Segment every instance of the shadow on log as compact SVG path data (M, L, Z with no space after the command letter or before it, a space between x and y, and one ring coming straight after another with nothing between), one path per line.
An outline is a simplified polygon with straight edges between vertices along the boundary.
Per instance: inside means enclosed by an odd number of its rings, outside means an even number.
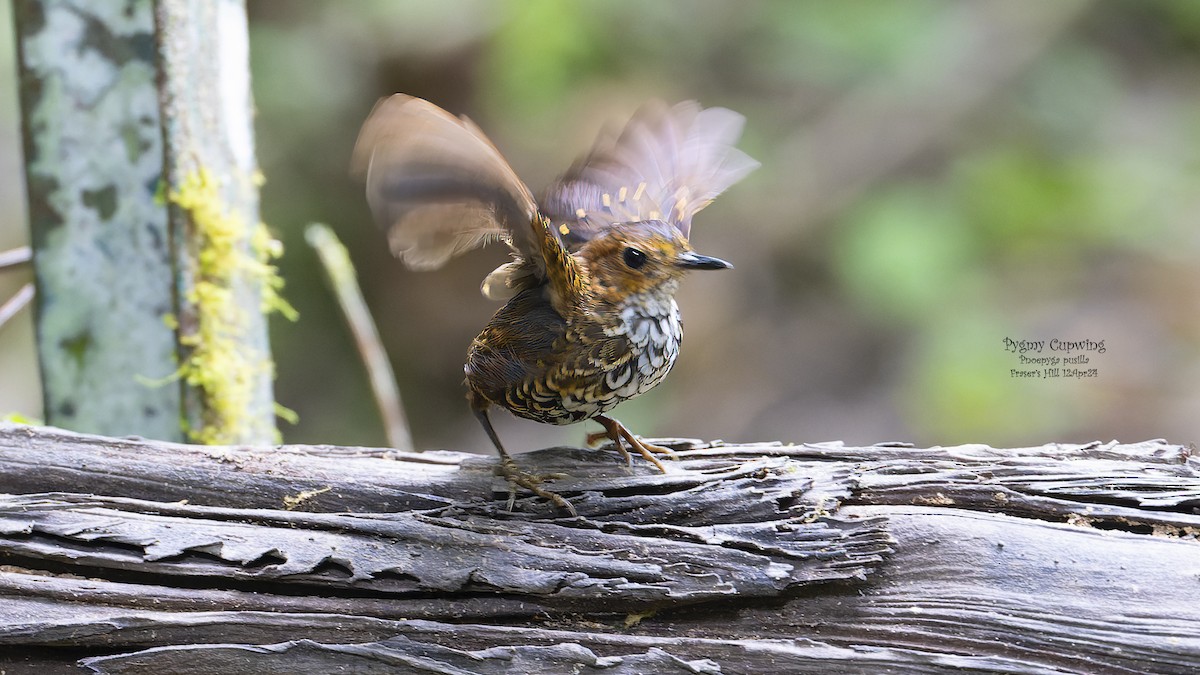
M1159 441L1022 448L727 444L667 439L681 454L663 475L640 463L627 468L613 451L555 448L520 456L523 468L562 475L550 487L571 500L580 515L572 517L537 499L521 498L506 512L507 487L490 457L453 453L404 454L375 449L330 447L218 448L80 435L53 429L0 424L0 669L6 672L199 673L235 672L928 673L1196 673L1200 668L1200 476L1187 448Z

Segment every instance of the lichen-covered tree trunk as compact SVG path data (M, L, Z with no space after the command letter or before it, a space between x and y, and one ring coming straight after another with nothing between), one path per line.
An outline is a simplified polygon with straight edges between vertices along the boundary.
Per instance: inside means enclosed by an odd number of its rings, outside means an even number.
M46 419L62 427L113 434L136 434L163 439L181 439L181 392L178 385L148 386L146 381L166 379L178 368L175 331L163 319L174 313L174 277L166 209L154 199L162 172L162 138L157 99L152 7L150 3L49 2L21 0L15 3L21 78L21 103L31 234L35 254L37 329Z
M47 420L61 427L107 434L212 442L264 443L275 440L271 371L262 306L271 294L268 239L259 224L244 7L241 0L91 2L87 0L19 0L14 4L18 37L24 145L37 290L36 323Z

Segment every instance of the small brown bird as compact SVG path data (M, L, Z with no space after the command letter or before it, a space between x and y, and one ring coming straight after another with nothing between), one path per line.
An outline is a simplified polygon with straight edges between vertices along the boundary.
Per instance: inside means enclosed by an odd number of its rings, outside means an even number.
M588 436L588 444L607 437L630 463L623 441L664 472L654 453L672 453L641 440L605 412L659 384L671 369L679 352L683 329L674 294L687 271L730 268L729 262L695 253L688 240L693 216L759 164L735 148L745 118L724 108L701 109L694 101L672 106L652 102L637 112L620 134L602 133L590 151L547 189L539 203L484 134L468 118L457 118L426 101L399 94L380 101L365 122L354 150L353 171L366 177L366 196L377 222L387 229L391 250L413 269L435 269L453 256L496 239L509 244L514 258L491 273L482 284L483 295L505 303L469 347L465 368L469 404L501 457L502 472L511 485L523 487L573 512L564 498L539 486L543 479L519 471L491 425L487 410L495 404L522 418L562 425L594 418L606 431Z

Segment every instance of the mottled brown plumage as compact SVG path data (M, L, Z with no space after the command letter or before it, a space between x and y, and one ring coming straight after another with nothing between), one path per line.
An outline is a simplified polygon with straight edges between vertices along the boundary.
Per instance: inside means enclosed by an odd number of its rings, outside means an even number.
M392 250L413 268L434 268L456 254L497 238L510 244L514 258L484 280L483 294L506 302L469 347L465 369L469 403L501 457L505 478L570 510L569 502L539 486L541 479L519 472L491 426L487 411L495 404L522 418L562 425L593 418L606 429L588 440L607 437L629 461L624 442L665 472L655 453L670 453L640 440L605 412L657 385L674 365L683 331L674 297L680 278L692 269L727 269L728 262L694 253L689 242L692 216L758 164L735 148L744 118L720 107L703 110L692 101L672 106L652 102L639 111L619 135L602 134L591 151L548 189L539 204L479 128L423 100L397 95L381 101L365 123L354 152L354 171L366 177L368 201L378 222L388 230Z

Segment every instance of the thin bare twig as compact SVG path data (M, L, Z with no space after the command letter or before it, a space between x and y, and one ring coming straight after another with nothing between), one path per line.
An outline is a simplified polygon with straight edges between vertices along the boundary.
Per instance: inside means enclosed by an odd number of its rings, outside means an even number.
M2 328L7 322L10 319L30 302L34 296L35 292L33 283L29 282L22 286L17 293L0 307L0 328Z
M353 333L357 347L365 365L374 396L382 418L389 444L399 451L413 451L411 435L394 374L356 279L356 273L345 248L330 228L321 224L311 224L306 231L306 240L317 252L340 307Z
M26 246L4 251L0 251L0 269L15 266L29 262L32 258L32 252L30 247Z

